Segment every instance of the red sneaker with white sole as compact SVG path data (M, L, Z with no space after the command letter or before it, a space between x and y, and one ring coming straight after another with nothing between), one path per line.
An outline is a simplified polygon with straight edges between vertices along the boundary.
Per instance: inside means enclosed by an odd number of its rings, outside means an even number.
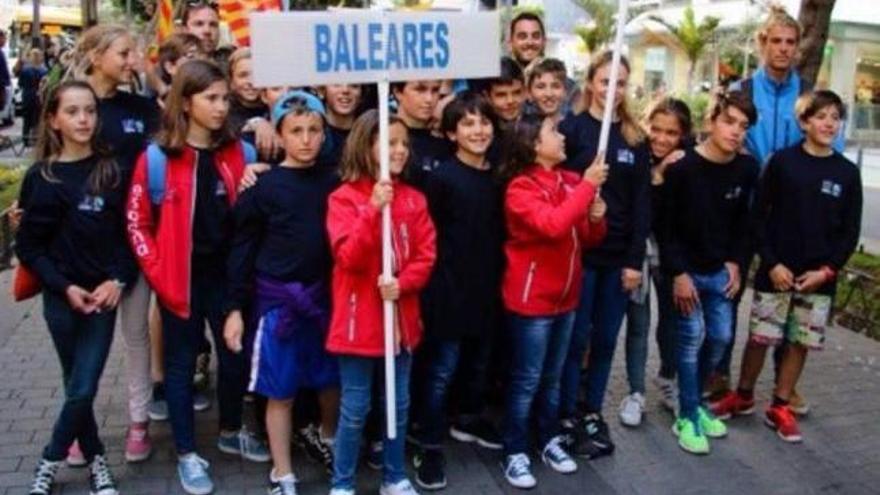
M776 431L778 436L783 440L790 443L797 443L802 441L802 436L796 419L794 414L788 406L770 406L766 412L765 423Z
M750 399L744 399L741 395L734 391L729 391L718 400L709 404L709 409L718 419L727 420L736 415L750 415L754 413L755 409L755 402L754 398Z
M142 423L132 423L129 428L126 438L125 447L125 458L127 462L132 463L141 462L149 458L152 452L152 446L148 428L148 422Z

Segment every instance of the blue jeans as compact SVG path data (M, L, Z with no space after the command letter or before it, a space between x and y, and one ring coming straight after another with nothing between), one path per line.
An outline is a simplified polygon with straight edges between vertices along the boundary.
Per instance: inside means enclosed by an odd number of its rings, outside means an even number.
M43 452L43 458L53 461L60 461L66 458L69 447L77 439L86 459L90 461L94 456L104 454L104 447L98 436L98 428L95 418L93 406L101 376L111 347L115 322L115 310L87 315L74 311L67 302L64 296L43 290L43 312L63 372L64 403L54 425L50 439Z
M536 410L537 436L541 448L558 434L559 422L560 380L574 321L574 313L570 312L550 317L526 317L510 314L509 320L512 348L511 370L503 438L506 456L527 452L529 416L533 402L537 399Z
M621 279L622 268L589 267L585 270L581 298L577 310L569 349L562 376L560 413L563 418L575 417L578 394L580 388L582 363L589 344L590 354L585 386L586 390L586 407L589 412L601 412L618 335L629 301L629 294L623 291Z
M381 381L378 387L381 391L381 405L385 405L384 388L384 359L344 355L339 357L339 365L341 384L341 396L340 415L335 442L332 487L353 490L355 486L355 477L359 456L361 439L371 405L374 378ZM405 443L409 406L409 385L412 359L412 355L402 350L395 359L396 424L397 434L395 440L389 440L386 433L384 440L384 454L383 483L396 483L406 478L405 461ZM384 429L385 421L383 416L382 423Z
M178 455L195 451L195 427L193 407L193 379L197 356L201 351L206 319L213 334L218 361L217 391L219 407L219 421L221 431L238 431L242 425L242 401L247 379L247 363L243 353L232 353L223 342L225 284L222 276L214 276L194 272L192 277L191 312L189 319L183 319L168 311L160 305L163 333L163 346L165 373L165 393L174 440Z
M711 371L715 369L721 360L726 348L732 337L732 326L735 303L724 294L724 287L730 278L725 268L711 274L690 274L699 296L699 302L692 314L688 316L678 315L678 364L681 416L695 419L697 409L700 404L703 383ZM700 356L704 340L707 348L702 359Z

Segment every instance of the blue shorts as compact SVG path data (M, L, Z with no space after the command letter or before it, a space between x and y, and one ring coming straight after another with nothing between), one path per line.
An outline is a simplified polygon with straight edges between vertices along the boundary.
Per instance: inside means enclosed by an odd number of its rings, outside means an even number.
M271 399L284 400L293 398L300 388L325 389L339 386L339 376L337 358L327 353L324 348L325 332L316 322L299 318L295 324L297 328L289 329L278 329L278 309L270 309L259 318L251 349L251 367L248 391L257 393Z

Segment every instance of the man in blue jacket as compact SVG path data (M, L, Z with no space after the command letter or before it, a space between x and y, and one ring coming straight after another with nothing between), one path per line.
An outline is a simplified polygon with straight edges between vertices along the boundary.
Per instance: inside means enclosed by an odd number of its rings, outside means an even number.
M732 91L741 91L750 96L757 110L758 116L757 123L749 128L744 145L747 151L756 158L763 170L771 155L777 151L795 145L804 138L795 114L795 103L802 94L812 91L812 84L802 79L794 67L798 46L802 38L802 28L799 22L790 15L780 6L772 6L767 18L757 32L756 37L763 64L751 77L730 85ZM727 392L734 338L730 344L707 390L711 393L713 400ZM795 390L792 394L791 409L798 414L806 414L810 406ZM842 152L844 148L844 130L842 126L833 146L836 150ZM751 266L751 257L743 262L743 266ZM737 323L737 311L733 323L735 332ZM777 363L780 352L773 357ZM737 306L742 294L737 296Z
M795 69L794 64L802 33L801 25L781 7L772 7L767 19L757 33L757 41L762 57L763 65L749 78L733 84L731 90L749 94L758 112L758 123L749 129L745 144L746 150L757 159L763 168L772 153L800 142L804 138L795 116L795 103L801 95L812 90L812 84L802 79ZM837 151L844 151L843 129L834 144Z

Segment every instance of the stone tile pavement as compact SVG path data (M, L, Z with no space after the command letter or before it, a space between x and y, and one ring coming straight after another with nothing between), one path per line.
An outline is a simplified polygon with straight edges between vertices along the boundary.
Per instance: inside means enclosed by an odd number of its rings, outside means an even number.
M880 344L841 328L830 331L828 350L811 355L801 389L814 405L809 417L801 423L806 440L800 445L786 445L762 424L760 415L730 421L730 438L713 442L713 454L699 458L680 451L670 431L671 417L658 408L656 391L649 382L649 407L645 422L638 430L621 427L616 418L616 407L626 390L622 351L617 354L606 412L618 449L613 457L580 463L580 470L572 476L556 475L537 463L538 487L533 494L807 494L832 493L859 494L880 493ZM8 301L10 272L0 274L0 495L23 494L61 401L60 371L36 300L16 305ZM175 476L169 426L165 423L151 426L156 450L152 458L143 464L126 465L121 455L127 419L121 338L117 338L102 381L96 408L102 436L123 495L181 493ZM199 450L210 462L219 494L263 494L268 467L224 456L213 445L217 430L215 409L197 416ZM464 495L513 493L500 474L497 454L468 446L449 444L448 459L449 494ZM327 494L327 480L322 470L295 451L295 469L300 480L300 494ZM59 476L60 494L88 494L85 471L63 468ZM359 493L376 493L379 481L378 475L363 468ZM770 384L766 379L759 385L758 398L762 406L769 396ZM648 376L657 372L656 348L652 345ZM739 329L740 345L746 331Z

